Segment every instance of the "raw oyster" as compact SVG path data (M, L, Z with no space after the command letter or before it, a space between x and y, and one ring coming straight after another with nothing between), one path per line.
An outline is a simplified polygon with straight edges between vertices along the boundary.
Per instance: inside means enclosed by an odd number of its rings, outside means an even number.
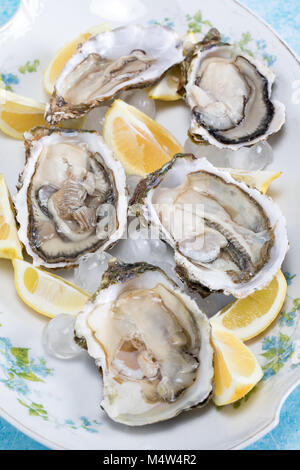
M115 160L112 152L107 148L102 139L96 132L56 129L36 128L25 136L26 160L25 168L20 177L19 191L15 198L18 221L20 225L19 236L28 253L33 259L34 264L54 268L74 265L83 254L107 249L122 236L126 225L127 211L126 178L121 164Z
M197 141L206 141L220 148L227 147L235 150L243 146L248 146L265 139L271 134L279 131L285 121L285 108L283 104L277 101L271 101L272 86L275 79L274 73L264 64L232 46L221 42L218 31L212 29L205 40L197 45L184 62L184 75L186 100L192 110L192 121L190 129L191 136Z
M138 25L130 25L125 27L118 28L110 32L106 32L90 39L79 47L78 51L67 63L56 83L54 92L49 106L46 111L46 118L49 123L53 124L65 119L83 116L91 109L112 98L119 92L126 89L144 88L154 83L173 65L181 62L183 58L182 44L177 34L171 29L158 25L153 25L146 27Z
M100 288L92 300L87 303L83 312L78 315L75 325L75 332L79 343L86 347L89 353L96 361L96 365L102 369L104 386L102 407L112 420L132 426L136 426L154 423L174 417L183 411L205 404L212 393L213 369L213 353L210 341L210 326L206 317L191 298L179 289L165 274L161 269L145 263L121 264L113 260L103 277Z
M204 158L198 159L191 154L183 155L174 156L172 161L140 182L130 203L132 212L140 216L143 221L159 229L163 239L167 241L174 250L177 273L190 287L204 294L203 285L209 291L218 291L233 295L238 298L246 297L256 290L266 287L277 273L281 266L288 248L288 244L285 220L278 207L270 198L234 179L227 172L216 168Z

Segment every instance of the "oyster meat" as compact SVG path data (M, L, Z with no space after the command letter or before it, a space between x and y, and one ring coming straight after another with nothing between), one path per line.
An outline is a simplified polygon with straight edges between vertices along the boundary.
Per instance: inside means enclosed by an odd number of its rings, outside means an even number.
M172 161L140 182L131 201L131 212L140 216L143 221L157 227L161 235L174 249L177 274L192 288L203 292L203 286L209 291L219 291L241 298L267 286L280 269L288 248L285 220L278 207L270 198L234 179L226 172L212 166L205 158L197 159L192 155L176 155Z
M171 29L158 25L145 27L137 25L130 25L108 32L102 33L90 39L79 47L78 51L67 63L56 83L51 101L46 111L46 118L49 123L53 124L65 119L83 116L91 109L112 98L119 92L126 89L144 88L154 83L173 65L181 62L183 58L182 44L177 34Z
M185 62L186 82L185 86L186 100L192 110L192 121L190 129L191 136L197 141L203 140L220 148L225 147L235 150L243 146L252 145L257 142L280 130L285 121L285 106L281 103L271 99L272 88L275 78L274 73L264 64L230 45L220 42L216 43L217 34L211 34L210 39L196 45L194 51L190 53Z
M80 257L86 253L107 249L123 235L127 218L127 202L125 173L120 163L114 159L112 152L107 148L102 139L96 132L55 129L36 128L25 138L26 156L26 166L20 177L19 190L15 198L15 205L17 212L17 219L20 225L19 236L28 253L33 259L34 264L54 268L74 265Z
M87 348L88 352L96 361L96 365L102 369L104 386L102 407L112 420L132 426L139 426L169 419L186 410L205 404L212 393L213 369L213 352L210 342L210 326L206 317L199 309L196 303L170 280L160 268L144 263L139 263L126 265L113 260L104 276L99 290L78 316L75 325L75 333L79 343Z

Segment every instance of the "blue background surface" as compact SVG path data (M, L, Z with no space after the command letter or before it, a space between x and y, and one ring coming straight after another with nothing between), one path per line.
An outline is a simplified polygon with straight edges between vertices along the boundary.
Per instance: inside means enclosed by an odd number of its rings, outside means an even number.
M271 25L275 31L279 34L298 55L300 55L300 4L299 0L242 0L242 3L249 7ZM299 385L289 397L282 408L279 425L271 432L251 446L246 449L250 450L272 450L277 449L292 450L300 450L300 387ZM0 450L46 450L46 448L18 431L4 420L0 418ZM19 4L19 0L0 0L0 26L9 20L16 11Z
M14 14L16 12L20 2L19 0L0 0L0 26L7 22Z

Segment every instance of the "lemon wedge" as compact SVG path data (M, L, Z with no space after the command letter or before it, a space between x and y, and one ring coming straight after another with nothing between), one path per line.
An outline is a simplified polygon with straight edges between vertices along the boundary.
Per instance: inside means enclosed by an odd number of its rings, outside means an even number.
M237 180L245 183L249 186L257 189L264 194L266 194L268 190L271 183L275 180L279 178L282 174L281 172L265 171L262 170L258 171L251 171L235 169L229 169L227 168L223 170L230 172L231 176Z
M215 383L215 389L213 399L214 403L218 406L222 406L230 404L242 398L254 388L257 383L263 378L263 372L257 360L248 347L231 332L216 324L212 324L212 342L215 354L214 359Z
M11 205L9 193L3 175L0 175L0 258L6 258L10 259L14 258L18 258L22 259L22 247L20 242L18 238L17 229L15 219Z
M19 95L15 93L0 89L0 130L9 136L22 141L24 132L28 131L34 127L46 124L44 118L45 104L23 96Z
M286 296L287 286L287 282L281 270L275 277L267 288L256 292L249 296L235 301L220 312L211 319L211 323L220 325L235 334L236 337L243 341L252 339L260 334L267 329L272 322L276 319L282 308Z
M179 66L175 66L167 72L167 74L155 85L148 90L148 95L151 99L165 101L177 101L183 98L181 95L177 93L178 87L179 86L180 72Z
M160 168L166 163L171 160L176 153L182 152L182 148L179 143L168 131L145 114L121 100L116 100L113 105L108 111L106 115L103 130L103 134L106 144L110 147L121 162L126 170L127 174L134 174L144 176Z
M195 33L191 31L188 31L183 37L182 39L183 43L183 51L184 55L187 55L188 53L198 41L197 37Z
M104 23L93 27L86 32L82 34L75 39L68 43L63 47L58 50L55 56L44 71L43 80L44 87L47 93L52 95L56 81L63 69L68 60L75 54L77 50L77 46L85 42L91 37L111 29L109 23Z
M15 284L18 294L25 304L37 312L45 316L52 318L62 313L75 315L80 311L90 297L87 293L83 291L76 286L57 276L35 267L31 264L22 260L14 259L13 263L15 275Z
M32 99L1 89L0 90L0 130L9 136L22 141L24 137L23 133L28 131L37 126L41 126L50 127L44 118L44 114L46 105ZM60 127L74 129L81 129L85 121L85 117L78 119L71 119L63 121L60 125Z
M180 65L176 65L170 69L157 84L151 87L148 92L149 97L155 100L168 101L179 101L183 97L177 92L180 80L181 70ZM196 36L193 32L189 32L184 35L182 39L183 45L183 52L185 56L188 53L198 41Z

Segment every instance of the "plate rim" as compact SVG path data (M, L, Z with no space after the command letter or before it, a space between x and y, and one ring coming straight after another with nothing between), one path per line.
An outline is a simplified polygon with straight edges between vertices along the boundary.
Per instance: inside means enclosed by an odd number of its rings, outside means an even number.
M296 52L291 48L285 40L281 37L279 33L277 33L273 27L261 17L257 14L250 8L242 3L241 2L240 0L228 0L236 4L240 7L245 10L263 24L266 28L270 30L288 51L298 63L300 66L300 58ZM21 2L24 0L20 0Z
M272 431L279 424L280 420L280 416L282 408L285 402L289 396L300 384L300 373L298 379L297 379L295 375L295 381L283 395L280 400L275 411L275 415L272 420L261 429L256 431L253 435L236 445L232 447L232 450L240 450L256 442ZM234 3L246 11L257 20L263 24L281 43L296 61L300 66L300 57L275 30L272 26L250 8L239 1L241 0L229 0Z
M265 424L260 428L253 432L251 436L243 440L237 441L233 446L223 447L229 450L241 450L252 444L253 444L270 432L279 424L282 407L289 396L300 384L300 372L298 379L295 372L295 379L280 399L276 407L274 417L270 418L269 422ZM70 448L61 445L56 442L49 439L36 431L31 429L7 412L4 408L0 407L0 416L4 419L11 425L24 434L38 443L43 445L52 450L70 450ZM245 11L266 27L280 42L300 66L300 59L296 52L295 52L272 26L250 8L239 1L241 0L227 0L236 5ZM15 20L17 15L25 3L24 0L20 0L19 6L11 18L7 22L0 26L0 34L12 24Z

